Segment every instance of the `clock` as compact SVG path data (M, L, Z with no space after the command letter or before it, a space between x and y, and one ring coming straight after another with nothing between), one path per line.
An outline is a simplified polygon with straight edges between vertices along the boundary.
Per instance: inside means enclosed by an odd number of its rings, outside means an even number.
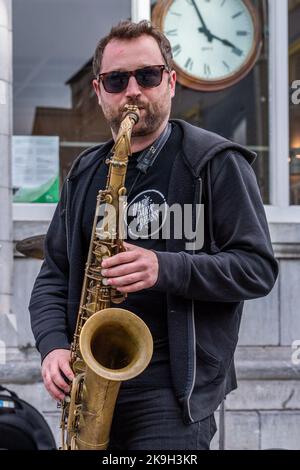
M169 40L172 47L174 67L177 73L178 81L183 85L196 90L209 91L216 91L224 89L235 84L247 75L255 64L260 54L262 43L261 29L258 12L250 0L159 0L153 10L152 21L165 35Z

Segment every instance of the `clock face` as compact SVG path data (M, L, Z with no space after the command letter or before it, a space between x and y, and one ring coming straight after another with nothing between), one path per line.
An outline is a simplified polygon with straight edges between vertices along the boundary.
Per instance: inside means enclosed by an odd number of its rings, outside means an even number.
M260 38L257 15L249 0L172 0L164 3L159 13L161 21L159 26L171 43L175 67L178 73L178 79L181 83L196 89L213 90L225 88L241 79L253 66L260 50Z

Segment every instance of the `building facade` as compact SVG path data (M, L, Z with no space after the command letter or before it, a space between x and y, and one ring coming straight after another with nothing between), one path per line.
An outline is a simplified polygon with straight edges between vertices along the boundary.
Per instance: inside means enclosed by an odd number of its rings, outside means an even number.
M262 37L262 47L253 69L234 85L224 90L204 92L179 83L171 115L222 134L254 149L259 155L255 169L265 206L275 253L280 265L279 279L270 295L262 299L246 302L236 358L239 386L226 400L225 448L230 449L262 449L275 448L300 449L300 353L300 291L298 285L300 278L300 23L300 0L248 0L258 11ZM16 242L32 236L46 233L56 203L38 202L33 193L21 202L16 202L19 189L15 175L19 156L13 149L17 137L55 138L58 143L57 159L60 185L77 154L86 147L107 140L109 133L91 88L91 60L97 40L121 19L150 19L156 2L148 0L63 0L59 2L30 0L0 0L0 298L0 383L9 387L42 411L58 439L59 433L59 415L56 405L44 390L40 374L40 359L35 349L29 321L28 305L31 289L42 262L22 255L15 248ZM218 434L212 446L218 448Z

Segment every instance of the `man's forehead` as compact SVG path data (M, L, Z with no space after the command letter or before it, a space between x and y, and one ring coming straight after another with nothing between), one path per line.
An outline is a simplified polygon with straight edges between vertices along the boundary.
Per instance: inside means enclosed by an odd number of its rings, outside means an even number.
M162 55L157 42L153 37L144 34L143 36L126 40L114 39L109 42L104 50L101 67L102 71L108 69L110 70L119 67L123 68L131 64L139 62L143 65L156 65L164 63Z

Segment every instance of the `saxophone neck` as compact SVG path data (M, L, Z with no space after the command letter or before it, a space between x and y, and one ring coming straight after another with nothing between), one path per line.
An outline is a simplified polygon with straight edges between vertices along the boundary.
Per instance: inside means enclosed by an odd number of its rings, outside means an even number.
M131 136L134 125L138 122L140 116L138 107L134 105L125 105L125 115L121 123L112 151L113 154L118 154L121 152L122 156L124 154L131 155Z

